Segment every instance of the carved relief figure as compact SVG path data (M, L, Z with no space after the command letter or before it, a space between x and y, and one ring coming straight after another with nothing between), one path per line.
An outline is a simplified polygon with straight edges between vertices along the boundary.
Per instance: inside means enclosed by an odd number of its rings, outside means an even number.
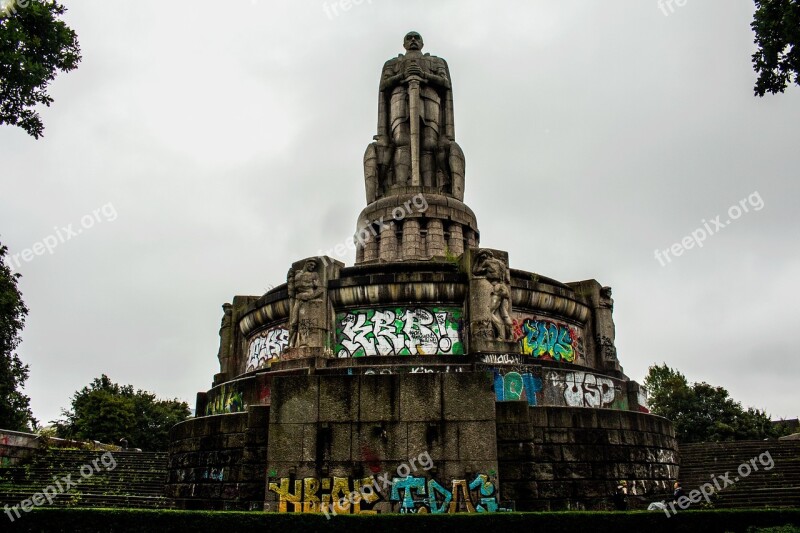
M289 347L299 347L308 345L308 329L313 326L313 313L309 310L311 302L322 302L325 291L325 288L320 285L319 276L316 272L317 264L315 260L307 260L304 269L295 270L290 269L287 275L288 292L290 297L289 342Z
M613 308L612 288L607 286L601 288L600 293L597 326L597 342L604 362L609 366L613 366L617 359L617 355L615 345L615 329L612 316Z
M218 354L218 358L220 365L220 372L224 373L228 371L228 362L231 355L232 327L232 306L230 303L226 303L222 306L224 313L219 330L220 342Z
M513 322L510 316L511 303L510 280L510 275L506 266L502 261L496 258L490 250L481 250L476 256L472 275L485 277L492 286L490 304L491 318L496 340L513 341Z

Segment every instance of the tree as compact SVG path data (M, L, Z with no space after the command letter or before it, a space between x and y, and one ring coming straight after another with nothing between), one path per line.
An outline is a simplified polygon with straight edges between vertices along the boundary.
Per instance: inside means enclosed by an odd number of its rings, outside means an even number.
M65 13L66 8L55 1L43 0L5 0L0 3L0 124L17 125L37 139L43 134L44 126L40 116L33 108L38 104L50 105L54 100L47 93L48 85L60 70L66 72L76 68L81 58L76 33L58 18Z
M20 391L28 377L29 371L28 366L23 364L14 352L20 342L19 335L24 326L25 318L28 312L17 286L17 281L20 275L12 273L10 268L5 263L4 258L8 249L0 243L0 428L19 431L29 431L35 428L37 423L30 409L30 399Z
M790 82L800 85L800 49L797 45L800 41L800 0L755 0L756 11L751 26L755 33L755 42L759 49L753 54L752 59L755 71L759 75L754 88L755 94L762 97L768 92L774 93L783 92Z
M169 429L174 425L186 419L190 414L188 403L176 400L158 400L154 394L141 390L135 391L131 385L122 386L112 382L108 376L104 374L74 395L71 402L71 410L61 410L65 420L56 421L57 436L64 438L96 440L108 443L117 443L124 437L132 447L137 447L147 451L166 451L169 443Z
M644 384L648 391L648 403L651 413L665 417L674 423L677 438L679 442L709 442L740 440L756 440L778 437L788 432L775 427L766 412L751 408L744 410L739 402L733 400L726 389L712 386L705 382L689 384L684 375L664 364L650 367Z

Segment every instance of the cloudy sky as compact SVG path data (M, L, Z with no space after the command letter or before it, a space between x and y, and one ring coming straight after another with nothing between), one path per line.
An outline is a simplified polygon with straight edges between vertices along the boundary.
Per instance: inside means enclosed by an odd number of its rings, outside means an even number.
M375 132L378 82L382 63L402 51L402 36L412 28L424 35L426 51L448 59L453 79L457 138L467 157L466 203L477 213L483 245L508 251L513 266L568 282L593 278L614 288L618 352L627 375L641 381L651 364L666 362L693 380L724 386L742 404L766 409L774 417L796 417L800 359L791 333L799 323L800 235L798 231L800 88L761 99L753 96L751 0L689 0L683 5L655 0L573 1L464 1L326 0L134 1L66 0L68 24L78 33L84 59L76 71L60 75L50 88L55 104L42 112L46 136L38 142L18 128L0 127L0 239L14 255L48 242L52 252L19 260L20 286L30 311L19 354L32 371L26 389L40 422L55 419L72 394L100 375L194 405L195 392L207 389L215 372L221 304L238 294L259 295L283 281L291 262L334 247L352 235L364 199L361 157ZM713 231L703 243L659 261L654 255L706 227Z

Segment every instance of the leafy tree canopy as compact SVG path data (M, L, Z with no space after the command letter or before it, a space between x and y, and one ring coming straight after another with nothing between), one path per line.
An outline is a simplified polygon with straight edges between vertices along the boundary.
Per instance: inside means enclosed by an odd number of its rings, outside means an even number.
M779 437L787 433L786 428L776 428L771 422L770 417L766 412L751 408L743 409L740 403L730 398L727 390L721 387L715 387L704 382L689 384L684 375L664 364L651 366L643 383L648 391L648 403L651 413L670 419L674 424L678 441L683 443L694 442L707 442L741 440L756 440Z
M81 58L76 33L58 18L67 11L64 6L54 1L46 0L0 0L0 124L17 125L37 139L43 134L44 126L40 116L34 108L38 104L50 105L53 101L47 92L49 82L53 80L59 71L69 71L75 69Z
M158 400L154 394L140 390L135 391L131 385L122 386L112 382L108 376L104 374L73 395L71 410L61 410L65 420L55 422L58 437L86 440L96 440L108 443L118 443L122 438L126 439L131 447L137 447L147 451L166 451L169 443L168 432L172 426L186 419L190 414L188 403L176 400Z
M14 274L3 261L8 249L0 243L0 428L18 431L29 431L35 428L37 423L30 410L30 399L20 391L28 377L28 366L23 364L14 352L20 341L19 334L23 329L26 316L28 312L17 286L18 274Z
M758 77L754 90L755 94L762 97L768 92L773 93L783 92L790 82L800 85L800 49L797 45L800 41L800 0L755 0L756 11L751 26L755 33L755 42L759 47L751 58Z

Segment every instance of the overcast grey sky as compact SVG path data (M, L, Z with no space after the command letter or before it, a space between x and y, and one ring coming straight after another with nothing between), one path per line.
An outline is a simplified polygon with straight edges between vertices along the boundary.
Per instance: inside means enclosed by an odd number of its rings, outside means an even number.
M53 251L20 263L20 287L30 311L19 354L32 370L26 389L40 422L55 419L74 393L104 372L114 380L194 404L195 392L207 389L215 372L221 304L238 294L259 295L283 281L291 262L334 247L352 235L364 198L361 158L376 128L378 78L384 61L402 52L402 36L413 28L425 37L425 51L446 58L453 76L457 138L467 157L466 200L478 216L482 245L509 251L512 266L568 282L592 278L614 288L618 352L626 374L640 381L651 364L665 362L690 378L726 387L743 405L764 408L775 417L798 417L797 384L800 362L792 334L799 320L800 254L798 225L800 89L760 99L753 96L751 0L689 0L682 6L656 0L570 1L365 1L344 11L345 0L119 1L66 0L68 24L78 32L84 59L76 71L58 76L50 91L56 103L42 111L46 136L37 142L18 128L0 127L0 239L14 255L50 237L60 240ZM749 209L703 242L662 266L654 256L720 215L723 224L741 199ZM63 227L84 230L68 240Z

